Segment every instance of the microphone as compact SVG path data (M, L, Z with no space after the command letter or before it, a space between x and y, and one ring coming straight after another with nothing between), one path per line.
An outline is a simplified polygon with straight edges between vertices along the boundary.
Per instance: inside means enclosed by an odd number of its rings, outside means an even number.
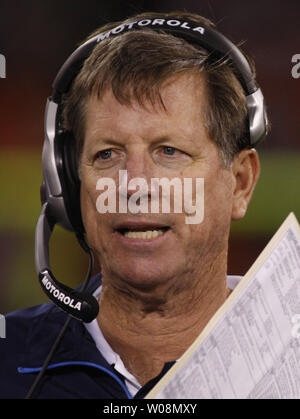
M71 288L63 284L57 280L50 269L49 258L49 242L54 226L49 215L48 202L44 202L37 224L35 235L35 264L39 281L43 290L50 300L51 300L64 311L74 317L84 322L89 323L97 317L99 310L99 306L96 298L83 290L79 291ZM78 238L80 243L84 250L88 252L92 258L92 252L84 240Z

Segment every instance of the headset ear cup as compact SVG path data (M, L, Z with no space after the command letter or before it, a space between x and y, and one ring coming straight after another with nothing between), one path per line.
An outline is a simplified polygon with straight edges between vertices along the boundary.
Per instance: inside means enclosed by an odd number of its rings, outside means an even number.
M78 170L77 155L75 139L71 131L63 131L57 135L56 144L56 158L58 171L62 187L62 192L67 215L75 232L81 235L84 233L84 228L81 217L80 198L80 180L78 174Z

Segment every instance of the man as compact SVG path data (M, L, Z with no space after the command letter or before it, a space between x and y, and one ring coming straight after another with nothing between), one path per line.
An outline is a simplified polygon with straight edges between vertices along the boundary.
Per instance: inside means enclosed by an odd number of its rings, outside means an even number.
M101 277L93 278L91 291L98 300L100 309L96 319L85 325L74 319L69 324L58 348L32 397L108 398L144 397L171 365L178 360L200 333L230 292L226 281L228 242L231 220L241 219L245 214L259 175L259 160L256 150L249 146L248 110L244 89L226 59L212 59L211 54L180 37L148 27L133 30L134 21L159 23L163 16L155 13L156 21L150 19L151 14L143 14L116 24L107 25L91 35L106 34L115 27L115 37L104 36L88 57L64 98L63 127L73 132L77 143L78 171L80 186L81 214L87 242L101 266ZM65 315L53 303L7 315L7 338L1 347L1 375L2 397L25 397L65 319ZM126 173L125 185L142 178L150 188L135 201L151 203L152 179L177 179L182 186L190 178L195 186L200 178L204 180L204 216L199 223L187 223L188 204L180 213L173 210L178 201L174 198L169 212L159 212L99 211L99 179L111 179L118 190L123 188L120 172ZM195 21L195 28L213 27L212 23L202 17L185 13L169 13L169 22ZM128 204L137 190L128 187L125 198ZM192 205L197 190L193 185ZM130 30L121 32L126 25Z

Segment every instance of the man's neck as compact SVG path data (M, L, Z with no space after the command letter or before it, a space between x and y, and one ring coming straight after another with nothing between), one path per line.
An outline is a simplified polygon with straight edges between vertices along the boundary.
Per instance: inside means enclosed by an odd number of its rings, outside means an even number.
M144 293L139 290L126 289L120 290L106 284L105 277L103 283L98 320L103 334L114 351L119 354L127 370L133 374L142 385L159 374L163 367L165 362L177 360L194 341L217 310L224 302L228 294L226 287L226 267L217 271L213 270L208 272L197 281L193 280L193 287L190 286L178 293L172 293L170 288L167 293L162 290Z

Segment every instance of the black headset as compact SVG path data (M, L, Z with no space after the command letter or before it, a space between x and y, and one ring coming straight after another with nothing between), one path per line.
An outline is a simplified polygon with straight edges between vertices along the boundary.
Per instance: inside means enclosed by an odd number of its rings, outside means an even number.
M267 121L264 100L261 90L257 86L247 59L233 43L217 31L211 28L199 25L192 21L166 17L153 17L124 23L93 37L76 49L63 65L54 80L52 96L48 99L45 114L45 136L42 157L43 180L41 191L42 210L37 223L35 242L35 262L39 280L43 289L50 299L61 308L72 316L85 322L89 322L96 318L99 309L97 300L89 293L72 289L57 281L50 269L49 256L49 241L55 224L59 224L64 228L75 233L83 249L91 255L91 251L84 239L84 227L82 222L80 206L80 183L77 172L75 140L70 131L61 131L59 124L62 107L63 95L68 92L73 80L79 72L85 60L99 42L114 36L119 36L123 33L148 28L165 32L182 38L195 45L205 49L216 59L222 59L226 58L234 70L245 92L248 110L249 132L249 147L255 147L267 134Z

